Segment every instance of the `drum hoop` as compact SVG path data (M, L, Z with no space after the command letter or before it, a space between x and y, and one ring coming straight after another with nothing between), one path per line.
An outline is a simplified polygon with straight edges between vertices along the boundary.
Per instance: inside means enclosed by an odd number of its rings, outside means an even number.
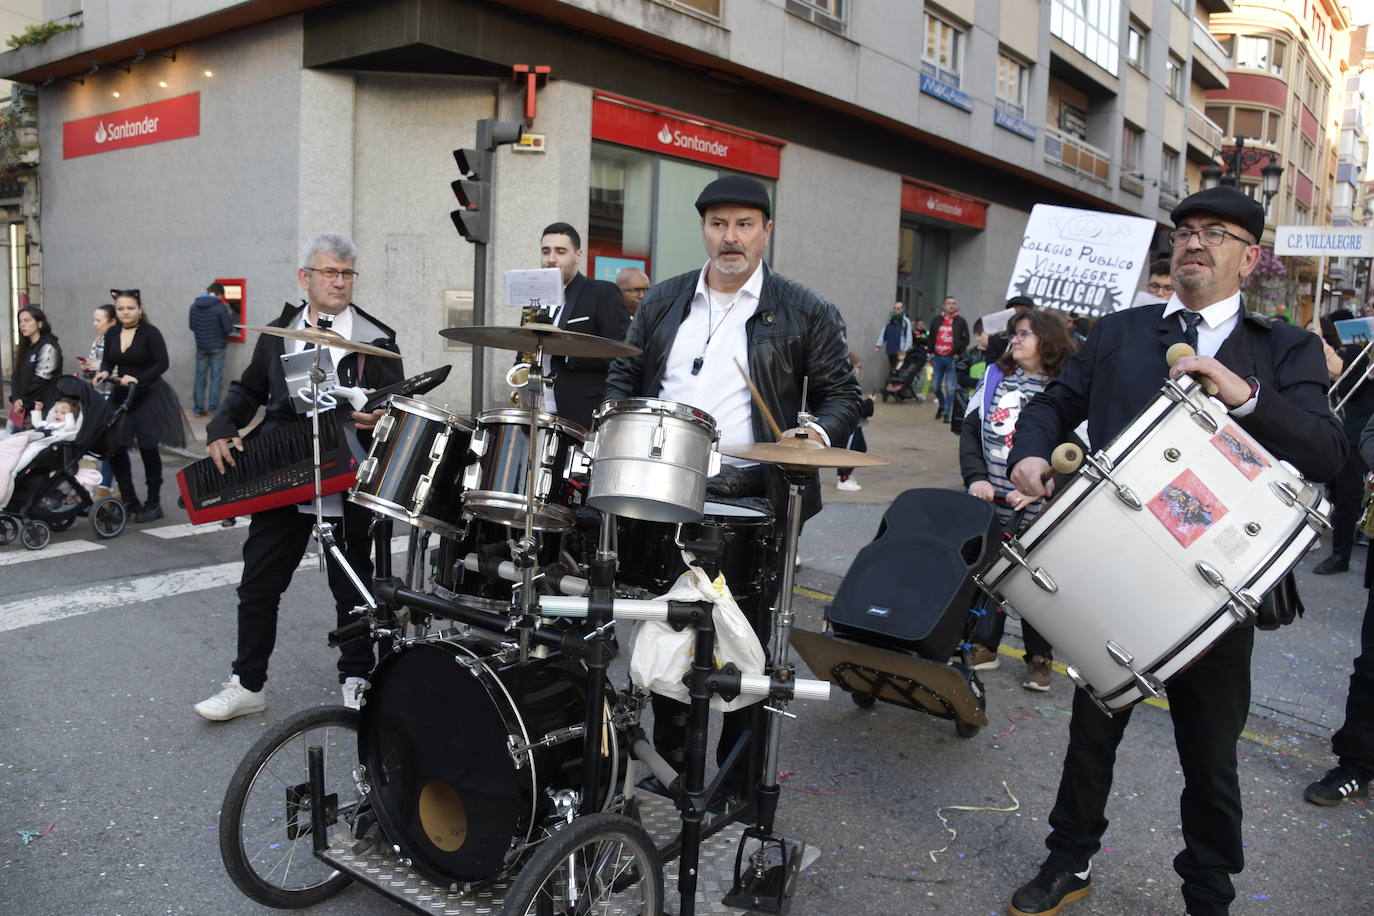
M718 441L719 434L716 422L710 414L684 403L655 398L623 398L604 402L595 411L593 417L593 427L599 426L602 421L612 416L643 414L666 416L696 425L705 429L713 442Z
M510 527L512 523L483 516L471 510L475 509L497 509L518 513L523 517L526 507L525 499L498 491L484 490L467 490L462 498L465 513L475 517ZM534 530L545 531L560 531L572 527L576 520L576 513L568 507L553 503L547 503L540 497L535 497L536 507L533 525ZM540 522L541 517L548 521Z
M703 518L739 519L743 524L760 523L771 523L773 519L771 513L749 506L737 505L708 499L704 502L703 513ZM714 506L724 506L735 510L739 510L739 514L711 512L709 507Z
M491 409L478 414L476 421L478 426L514 426L529 429L530 410L525 408L504 407ZM579 444L585 443L587 431L579 425L560 417L540 411L537 415L536 423L539 428L559 431L571 437Z
M388 413L392 405L397 408L398 412L416 415L438 422L453 425L470 432L475 428L470 420L436 406L423 401L395 394L389 401Z

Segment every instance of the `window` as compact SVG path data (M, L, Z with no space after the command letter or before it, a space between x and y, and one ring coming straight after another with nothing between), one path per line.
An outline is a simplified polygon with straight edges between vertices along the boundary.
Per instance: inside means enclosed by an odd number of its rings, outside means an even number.
M1165 146L1162 152L1160 179L1160 189L1162 193L1177 196L1179 192L1179 166L1180 160L1179 153Z
M997 99L999 105L1003 110L1020 117L1024 116L1025 104L1029 74L1029 68L1005 54L999 54L998 65Z
M704 15L716 20L720 20L722 0L656 0L658 2L671 7L675 7L693 11Z
M1182 101L1184 97L1184 61L1172 53L1168 53L1166 64L1165 92L1168 96L1176 100Z
M1280 142L1280 116L1277 112L1240 106L1210 105L1205 108L1205 115L1217 124L1227 136L1241 135L1258 143L1275 146Z
M1301 147L1299 164L1301 169L1311 175L1313 171L1315 156L1315 147L1313 143L1304 136L1301 142Z
M1064 132L1083 140L1087 140L1086 112L1079 108L1065 101L1060 100L1059 129Z
M1236 36L1234 54L1235 66L1266 71L1281 77L1284 71L1284 58L1286 46L1283 42L1266 36Z
M1123 131L1121 155L1121 167L1123 172L1134 175L1140 174L1142 170L1141 156L1143 143L1143 131L1128 122L1124 124Z
M1128 30L1128 35L1126 59L1129 64L1138 69L1144 70L1146 65L1146 32L1144 28L1132 22Z
M1119 44L1121 3L1116 0L1050 0L1050 32L1111 74L1117 74L1119 62Z
M845 29L844 22L846 0L786 0L786 9L790 13L831 31L843 34Z
M952 87L959 88L962 58L963 31L950 23L928 13L925 14L926 38L922 62L922 72Z

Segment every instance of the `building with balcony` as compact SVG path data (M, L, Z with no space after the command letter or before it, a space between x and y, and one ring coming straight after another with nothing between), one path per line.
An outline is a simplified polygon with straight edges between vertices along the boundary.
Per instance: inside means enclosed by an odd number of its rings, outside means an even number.
M37 188L29 179L34 159L32 148L36 143L36 121L35 94L31 87L0 79L0 302L4 303L3 313L9 320L0 320L0 378L8 375L10 360L17 334L17 310L28 301L29 231L36 223ZM0 40L19 41L27 29L42 22L42 0L12 0L0 7ZM26 191L30 203L25 205Z
M1157 222L1156 252L1171 210L1233 131L1250 129L1246 114L1219 122L1210 94L1231 90L1235 43L1216 39L1215 19L1235 15L1232 0L642 0L202 0L169 6L98 0L47 0L46 15L79 14L81 28L0 56L0 73L34 87L38 103L43 226L41 269L28 278L65 331L80 328L110 286L140 286L152 314L180 311L211 277L243 278L247 320L261 324L297 295L293 258L301 240L323 227L349 230L360 243L358 302L395 321L411 365L455 364L450 402L464 410L468 352L434 331L471 320L472 256L449 222L454 148L471 144L477 118L524 120L531 142L498 151L490 289L504 269L534 266L541 227L560 218L584 229L586 273L604 278L633 263L661 280L704 260L692 201L703 184L725 171L756 175L776 196L771 265L838 302L855 341L873 340L895 296L925 318L951 293L970 318L1001 307L1032 206L1045 203L1138 215ZM167 321L175 378L189 375L190 338L177 319ZM483 321L514 323L519 315L496 295ZM231 374L248 354L230 350Z

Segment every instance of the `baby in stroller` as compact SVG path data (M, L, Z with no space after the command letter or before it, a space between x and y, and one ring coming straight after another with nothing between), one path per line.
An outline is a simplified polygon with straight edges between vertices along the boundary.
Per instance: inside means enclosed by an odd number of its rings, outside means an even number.
M34 429L12 433L0 440L0 529L0 545L19 537L26 548L37 550L47 545L53 530L61 531L71 526L78 516L90 515L97 535L108 538L117 536L124 528L126 513L122 504L110 497L94 503L82 475L91 476L92 472L80 469L80 460L87 452L103 458L106 438L123 412L111 406L87 381L66 375L55 382L58 401Z

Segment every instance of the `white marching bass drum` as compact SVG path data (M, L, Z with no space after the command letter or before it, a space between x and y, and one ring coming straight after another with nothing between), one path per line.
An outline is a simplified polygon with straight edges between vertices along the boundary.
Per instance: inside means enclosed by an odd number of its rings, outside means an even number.
M1108 446L1086 457L1082 467L1024 532L1003 542L998 556L980 573L979 584L1042 633L1068 665L1069 677L1109 715L1149 696L1160 696L1165 682L1197 659L1234 626L1253 620L1261 598L1289 572L1328 526L1329 503L1291 465L1274 457L1238 425L1221 402L1204 394L1195 379L1167 381L1160 393Z

